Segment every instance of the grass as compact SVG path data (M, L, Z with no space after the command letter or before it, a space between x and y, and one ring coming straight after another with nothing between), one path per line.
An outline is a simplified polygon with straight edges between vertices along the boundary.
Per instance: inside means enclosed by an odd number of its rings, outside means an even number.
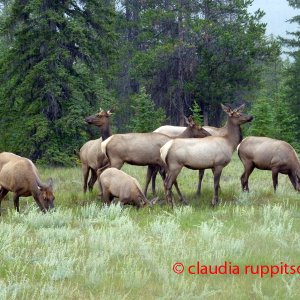
M271 278L269 273L262 277L258 274L244 274L244 266L280 266L284 264L300 266L300 220L299 195L293 189L286 176L280 176L278 192L273 194L271 172L254 171L249 181L250 193L242 193L239 180L243 166L235 155L231 163L225 168L221 180L220 205L214 209L210 206L213 184L211 172L207 171L204 178L202 195L200 199L195 195L197 179L197 172L185 169L179 176L179 184L190 203L189 207L178 204L173 211L166 204L139 210L129 207L123 208L116 204L105 208L97 198L98 187L89 195L82 194L82 178L80 168L41 169L41 178L53 177L55 183L56 211L45 215L37 211L33 198L21 198L21 214L14 213L11 196L2 202L2 215L0 221L0 299L182 299L298 299L300 292L300 279L298 274L288 275L276 274ZM198 260L202 266L221 266L226 262L239 267L241 271L239 275L192 275L188 273L188 266L197 265ZM128 166L123 169L144 184L145 168ZM175 274L171 268L175 262L181 262L185 268L182 274ZM163 198L161 180L158 179L159 196Z

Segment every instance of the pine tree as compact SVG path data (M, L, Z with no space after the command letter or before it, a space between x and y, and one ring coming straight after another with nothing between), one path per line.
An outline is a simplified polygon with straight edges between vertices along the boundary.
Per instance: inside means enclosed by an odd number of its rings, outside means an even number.
M0 143L1 150L13 151L36 160L41 160L48 163L63 164L70 161L71 153L87 138L84 129L83 118L101 104L101 94L106 90L97 90L98 86L95 83L99 77L104 77L110 59L113 55L111 44L114 40L113 25L114 14L112 4L107 1L72 1L12 0L10 1L1 1L5 7L1 16L1 33L9 45L0 60L1 85L0 90L1 121L0 128L5 134Z
M287 73L287 80L286 101L296 116L296 122L295 120L296 125L295 136L298 141L300 140L300 31L299 29L294 32L289 32L290 38L281 38L281 40L285 46L286 46L291 50L287 53L294 59ZM300 2L297 0L288 0L290 6L296 9L300 9ZM296 15L288 21L292 23L298 24L298 29L300 24L300 15Z
M249 128L247 131L247 135L260 136L275 137L275 131L276 129L274 125L275 119L275 114L273 108L273 104L271 100L265 97L260 96L257 100L256 100L252 106L251 111L251 115L255 116L255 120L251 123Z
M154 130L162 124L166 119L165 114L162 108L157 108L151 98L146 92L144 87L142 87L140 93L133 95L132 100L132 109L133 113L128 126L129 131L134 132L150 132Z
M196 101L194 101L192 107L191 109L190 107L190 109L192 113L192 117L195 123L201 126L203 125L203 117L200 106L198 104Z

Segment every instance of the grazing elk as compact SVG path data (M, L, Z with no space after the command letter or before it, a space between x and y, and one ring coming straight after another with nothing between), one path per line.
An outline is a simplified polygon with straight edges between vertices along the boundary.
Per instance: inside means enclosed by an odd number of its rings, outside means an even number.
M89 191L92 191L94 185L97 179L97 169L102 167L107 164L107 160L106 156L102 153L101 148L101 143L111 135L111 132L109 119L112 113L112 110L105 111L101 109L99 110L101 111L94 115L90 116L85 119L86 123L96 126L100 128L100 133L101 137L95 140L91 140L87 142L81 147L79 155L82 167L83 177L84 181L83 188L85 194L87 190L87 186L89 187ZM90 179L88 178L90 174Z
M167 167L167 176L164 182L167 202L173 204L173 198L171 192L171 188L182 168L185 166L192 169L212 169L214 176L214 195L212 201L212 205L216 205L218 202L218 194L220 177L223 169L230 161L233 153L240 142L241 138L241 130L240 125L251 121L254 117L240 113L244 107L243 105L235 109L222 105L222 109L227 115L227 127L225 135L220 137L212 136L207 137L204 139L176 139L168 141L161 149L161 157Z
M156 166L165 167L160 157L160 148L167 142L173 139L163 134L151 132L152 133L137 133L117 134L112 136L101 144L102 152L108 157L110 166L120 169L125 162L134 165L144 166L147 165L152 167ZM184 132L179 137L197 137L201 138L210 135L207 131L196 125L191 118L186 119L188 126ZM151 179L151 172L147 172L146 185L145 191L146 190ZM181 195L180 191L177 188L177 181L174 184L179 194Z
M104 202L110 205L114 197L118 197L122 204L130 204L138 207L139 208L151 203L147 199L142 191L141 187L137 180L124 172L118 169L114 168L108 168L101 173L100 168L97 173L99 175L98 180L102 190Z
M300 192L300 164L296 153L292 146L286 142L266 137L256 137L252 136L244 139L238 147L238 154L244 166L244 172L241 177L241 183L243 191L249 191L248 183L248 179L254 168L265 170L272 170L272 175L274 191L275 193L278 183L278 173L284 174L288 175L293 187Z
M177 126L165 125L156 129L154 132L162 133L174 138L181 134L186 128L187 127ZM227 130L227 122L223 127L219 128L214 127L210 126L203 126L202 128L206 130L208 132L213 136L223 136L226 134ZM157 173L162 171L158 168L156 168L152 170L151 178L152 182L152 193L155 194L155 185L156 177ZM201 191L202 181L204 176L205 170L199 170L199 177L197 189L197 195L201 195Z
M14 193L13 199L15 208L19 213L19 197L24 197L33 196L40 209L44 212L54 207L54 197L52 189L52 179L49 180L48 184L45 184L40 180L37 169L31 160L8 152L1 152L0 157L0 206L2 200L6 195L10 191Z

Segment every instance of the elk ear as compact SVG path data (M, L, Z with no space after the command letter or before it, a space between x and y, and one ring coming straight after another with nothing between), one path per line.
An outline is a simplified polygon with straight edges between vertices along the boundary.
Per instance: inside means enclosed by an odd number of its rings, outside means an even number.
M103 110L100 106L99 113L103 112Z
M48 186L52 188L53 186L53 179L51 178L49 178L48 182Z
M231 116L233 112L231 108L228 106L224 106L226 105L221 104L222 110L227 114L230 116Z
M109 116L112 115L112 114L114 110L112 107L111 109L107 111L107 113Z
M242 112L245 107L245 104L242 104L242 105L235 109L234 111L238 112Z
M41 191L44 191L45 189L45 187L40 185L38 185L38 189Z
M196 125L192 117L193 116L190 116L187 118L184 116L186 124L190 127L194 127Z
M186 124L189 125L189 121L187 117L185 116L183 116Z

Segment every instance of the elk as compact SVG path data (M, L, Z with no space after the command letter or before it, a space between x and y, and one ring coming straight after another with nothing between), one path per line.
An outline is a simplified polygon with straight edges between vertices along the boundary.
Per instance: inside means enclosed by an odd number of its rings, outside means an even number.
M147 199L142 191L141 187L137 180L124 172L116 168L107 168L101 174L101 168L97 172L98 176L99 174L98 181L103 192L103 199L106 204L111 204L114 197L118 197L122 204L130 204L138 207L139 208L151 203Z
M239 125L252 121L253 117L242 113L243 105L235 109L232 109L224 105L221 105L223 110L227 115L227 128L224 136L209 136L204 139L187 139L177 138L169 141L160 149L161 157L167 168L167 176L164 182L166 198L167 202L174 206L174 201L171 192L172 186L181 170L184 166L195 170L212 169L214 176L214 193L212 201L212 205L214 206L219 202L218 195L220 177L223 169L230 161L233 153L240 142L241 138L241 129Z
M102 152L108 157L110 166L119 169L122 167L125 162L134 165L144 166L147 165L153 168L156 166L165 167L160 157L160 148L167 142L173 139L166 135L152 132L150 133L137 133L117 134L112 136L102 143L101 146ZM191 117L186 119L188 126L184 132L179 137L197 137L201 138L210 135L209 133L202 128L196 125ZM151 172L147 172L146 185L145 192L151 179ZM174 184L179 194L182 195L177 187L177 181Z
M31 160L8 152L1 152L0 157L0 206L2 200L9 191L14 192L13 199L15 209L19 212L19 197L24 197L33 196L40 209L44 212L54 207L54 198L52 187L53 183L51 178L46 185L40 179L37 169Z
M186 128L187 127L177 126L165 125L156 129L154 132L162 133L174 138L182 133ZM223 136L226 134L227 130L227 122L223 127L219 128L214 127L210 126L203 126L202 128L206 130L208 132L213 136ZM205 170L199 170L199 177L197 189L197 195L201 195L201 191L202 181L204 176ZM152 193L155 194L155 182L157 173L162 171L158 168L152 170L151 178L152 182ZM147 189L145 192L146 193Z
M100 108L100 111L94 115L85 118L86 123L96 126L100 128L100 133L101 137L95 140L91 140L87 142L81 147L79 155L81 163L84 183L83 188L84 193L86 193L88 187L91 192L97 179L97 169L102 167L107 164L107 159L101 150L101 145L102 141L106 140L111 134L111 130L110 126L109 119L112 113L112 110L105 111ZM90 179L88 178L90 174Z
M300 164L296 153L292 146L286 142L281 140L278 140L266 137L258 137L250 136L243 140L238 147L238 155L244 166L244 171L241 177L242 191L249 191L248 182L248 178L255 168L262 170L271 170L272 174L274 193L278 185L278 175L279 173L288 175L293 187L300 193Z

